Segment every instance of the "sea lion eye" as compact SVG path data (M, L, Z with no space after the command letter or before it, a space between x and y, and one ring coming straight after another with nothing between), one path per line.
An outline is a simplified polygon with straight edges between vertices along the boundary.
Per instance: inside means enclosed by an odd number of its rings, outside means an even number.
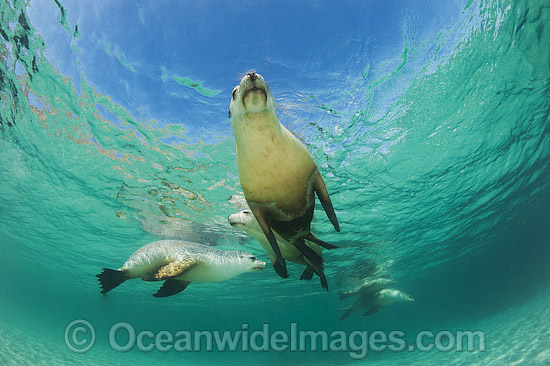
M255 261L258 259L254 256L252 256L248 258L251 259L249 260Z
M238 88L239 87L235 87L232 92L232 99L234 99L236 94L236 92Z

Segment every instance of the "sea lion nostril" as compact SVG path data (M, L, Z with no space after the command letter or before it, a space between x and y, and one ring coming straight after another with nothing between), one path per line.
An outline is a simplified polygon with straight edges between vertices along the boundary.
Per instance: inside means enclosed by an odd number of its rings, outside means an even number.
M249 72L248 74L249 78L253 81L255 80L257 76L255 72Z

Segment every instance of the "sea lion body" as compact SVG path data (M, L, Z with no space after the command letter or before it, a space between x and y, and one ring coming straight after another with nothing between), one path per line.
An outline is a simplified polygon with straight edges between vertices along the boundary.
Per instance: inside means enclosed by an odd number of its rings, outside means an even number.
M313 159L302 143L280 123L276 115L273 97L263 77L251 71L241 81L240 85L234 89L229 112L237 146L237 163L241 185L247 202L272 248L277 261L273 264L275 269L282 277L288 277L284 260L280 253L274 231L297 248L310 261L317 272L321 271L323 266L322 259L305 244L304 240L311 232L310 227L314 209L314 191L318 195L329 218L338 232L339 225L322 178Z
M278 123L275 116L269 116L270 112L261 112L262 118L253 118L251 123L245 124L246 133L235 133L240 136L239 140L245 140L254 141L254 143L237 142L237 161L241 183L247 201L268 208L274 219L284 221L288 221L306 215L308 208L312 206L314 197L312 186L313 173L317 173L316 164L302 144L283 126ZM272 124L273 120L277 122L276 126ZM238 131L243 125L239 125Z
M106 293L127 280L138 278L148 281L166 281L164 286L153 296L160 297L170 296L183 290L191 282L218 282L225 281L245 272L262 270L265 266L265 262L259 260L250 253L238 251L224 251L204 245L180 240L161 240L142 247L132 254L121 268L117 270L104 268L103 272L97 276L102 288L102 293ZM168 287L168 291L163 291L164 287Z

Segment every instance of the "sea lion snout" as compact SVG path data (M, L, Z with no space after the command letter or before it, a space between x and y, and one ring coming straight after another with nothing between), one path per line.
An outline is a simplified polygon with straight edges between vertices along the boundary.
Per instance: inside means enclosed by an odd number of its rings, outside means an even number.
M253 218L252 213L250 210L245 209L233 214L228 216L228 221L230 225L234 227L237 226L244 226L249 225Z
M230 106L229 115L232 119L232 124L238 124L249 114L255 114L271 110L274 110L274 101L267 84L264 78L259 74L254 71L250 71L245 75L242 78L238 86L233 91Z
M250 269L250 271L259 271L263 270L266 266L266 262L260 260L256 260L258 261L255 261Z
M251 271L259 271L264 269L267 263L259 259L253 255L243 255L242 254L241 259L245 261L249 266L248 270Z
M250 72L241 80L240 87L243 93L245 94L251 90L260 90L267 93L267 84L264 79L261 75L254 72Z

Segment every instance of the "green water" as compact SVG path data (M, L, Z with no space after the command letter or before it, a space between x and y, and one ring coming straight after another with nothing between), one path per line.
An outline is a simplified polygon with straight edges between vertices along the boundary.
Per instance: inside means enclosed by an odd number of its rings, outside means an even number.
M270 267L218 284L193 284L181 295L155 300L156 286L138 281L127 282L105 297L100 295L95 276L102 267L118 268L139 247L164 237L179 237L212 245L224 250L245 250L268 260L256 241L227 224L227 216L238 210L227 197L241 194L234 152L235 145L227 115L232 85L214 86L159 68L160 79L193 91L199 110L221 115L219 127L200 126L201 119L165 122L112 98L90 83L82 70L79 78L65 76L48 52L49 46L31 23L25 2L2 2L0 8L0 274L4 280L0 288L0 364L121 364L192 363L340 364L368 362L375 364L517 364L542 365L549 363L550 193L550 7L547 1L472 1L463 8L456 24L429 41L405 37L401 53L384 65L374 64L338 83L340 76L312 75L314 82L294 104L299 92L282 89L280 120L306 143L326 181L343 232L336 233L318 206L313 229L317 236L341 247L325 254L330 293L322 292L318 280L298 281L302 268L289 264L290 279L281 280ZM269 323L273 329L287 330L294 321L305 330L402 330L412 337L421 330L483 329L488 339L486 352L371 353L363 362L351 359L348 352L139 352L119 353L110 348L107 336L112 325L123 320L142 330L240 330L245 322L254 331ZM395 304L367 319L356 314L345 322L337 321L341 304L336 292L357 284L363 277L380 275L393 277L399 288L415 296L414 304ZM86 354L72 353L64 343L64 329L73 319L85 319L95 326L97 344ZM59 26L66 28L66 41L74 47L81 33L60 14ZM126 60L124 54L111 47L109 51L136 73L141 69ZM327 77L332 91L315 87Z

